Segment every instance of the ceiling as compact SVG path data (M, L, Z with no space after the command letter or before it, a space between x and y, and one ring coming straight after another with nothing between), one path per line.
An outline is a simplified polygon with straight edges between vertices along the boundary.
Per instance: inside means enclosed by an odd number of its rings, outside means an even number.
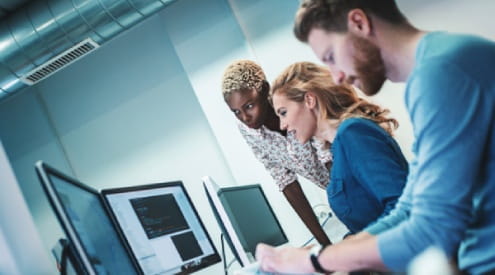
M30 1L31 0L1 0L0 3L0 19L8 15L9 14L13 13L13 12L24 4Z

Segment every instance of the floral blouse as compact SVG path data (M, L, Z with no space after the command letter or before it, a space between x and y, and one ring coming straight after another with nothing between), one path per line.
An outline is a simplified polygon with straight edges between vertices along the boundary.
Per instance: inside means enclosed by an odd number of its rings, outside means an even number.
M296 173L311 181L324 190L329 182L329 171L325 164L332 160L330 150L324 148L324 143L315 139L305 144L300 143L293 134L289 133L286 137L279 133L271 130L264 126L258 129L251 129L241 122L238 122L239 129L244 138L253 151L256 157L262 162L273 178L281 191L288 185L298 179Z

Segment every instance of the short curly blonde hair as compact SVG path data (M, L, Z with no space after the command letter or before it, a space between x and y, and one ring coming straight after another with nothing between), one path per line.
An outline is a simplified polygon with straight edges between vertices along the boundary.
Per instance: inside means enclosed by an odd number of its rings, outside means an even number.
M233 92L239 91L255 89L258 93L262 91L263 85L266 81L266 77L262 69L259 65L252 61L248 60L237 60L230 64L226 69L223 76L222 81L222 93L225 99Z

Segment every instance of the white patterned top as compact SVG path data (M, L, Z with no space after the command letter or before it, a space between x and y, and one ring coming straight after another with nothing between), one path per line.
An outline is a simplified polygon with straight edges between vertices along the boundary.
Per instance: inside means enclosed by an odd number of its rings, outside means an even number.
M330 150L324 148L324 143L315 139L303 145L290 132L286 137L278 132L271 130L264 126L258 129L251 129L238 120L238 126L241 133L246 141L253 151L256 157L262 162L273 178L281 191L288 185L298 179L296 173L311 181L324 190L329 182L329 171L325 165L328 162L332 160Z

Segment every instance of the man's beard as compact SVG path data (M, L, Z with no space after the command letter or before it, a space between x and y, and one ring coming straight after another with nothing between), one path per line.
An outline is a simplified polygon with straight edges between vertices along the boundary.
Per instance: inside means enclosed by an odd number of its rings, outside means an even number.
M350 40L355 50L354 61L354 65L357 77L351 77L347 80L351 83L356 79L360 81L360 88L366 95L371 96L377 94L383 85L386 79L386 72L384 63L379 49L375 45L363 38L351 34Z

